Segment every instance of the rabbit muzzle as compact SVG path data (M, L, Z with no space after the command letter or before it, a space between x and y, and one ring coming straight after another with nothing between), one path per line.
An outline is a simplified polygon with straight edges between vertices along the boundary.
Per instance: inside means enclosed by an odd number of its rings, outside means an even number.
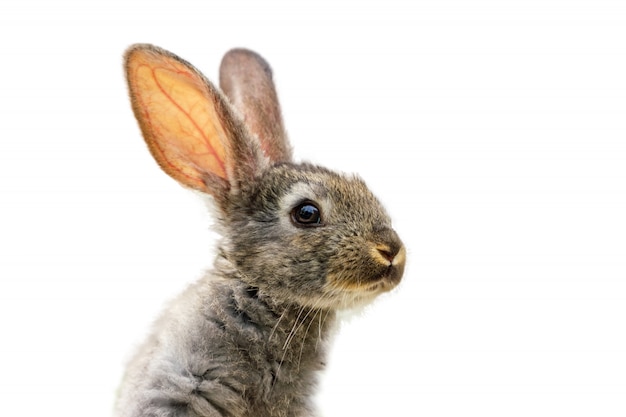
M329 275L329 281L334 288L357 296L367 294L374 295L391 290L399 284L403 275L406 259L406 249L393 229L387 228L375 232L367 239L361 240L353 245L349 245L343 253L336 258L333 270Z

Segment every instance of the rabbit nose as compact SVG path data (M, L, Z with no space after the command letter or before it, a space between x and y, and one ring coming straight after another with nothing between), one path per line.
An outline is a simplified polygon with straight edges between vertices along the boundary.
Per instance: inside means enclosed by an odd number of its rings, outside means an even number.
M404 264L405 250L403 245L396 233L393 229L387 228L378 232L381 239L380 243L376 244L375 248L378 254L392 265Z
M380 255L391 265L400 265L404 263L405 259L405 250L402 244L390 246L383 244L378 244L375 248Z
M398 252L397 250L392 250L389 246L385 245L380 245L376 246L376 248L381 255L387 260L391 263L393 261Z

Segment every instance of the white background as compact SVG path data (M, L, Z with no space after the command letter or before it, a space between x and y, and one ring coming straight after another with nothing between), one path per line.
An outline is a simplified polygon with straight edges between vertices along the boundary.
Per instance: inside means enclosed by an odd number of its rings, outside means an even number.
M626 416L626 4L622 1L444 1L154 1L55 1L1 0L0 19L0 414L4 416L109 416L124 362L164 303L212 263L210 218L200 201L160 171L145 148L129 106L121 66L121 53L133 42L151 42L178 53L215 79L221 54L233 46L245 46L261 52L273 66L286 121L298 157L361 175L387 206L410 253L403 286L342 326L318 400L324 416Z

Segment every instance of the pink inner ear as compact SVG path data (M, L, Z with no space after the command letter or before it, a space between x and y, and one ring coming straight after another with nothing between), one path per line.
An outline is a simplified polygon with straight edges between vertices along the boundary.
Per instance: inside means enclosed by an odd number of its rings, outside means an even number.
M140 123L146 141L159 165L171 176L187 186L204 191L208 191L204 182L207 172L227 180L226 155L225 144L228 138L223 122L216 108L219 100L202 76L177 59L164 54L156 54L153 50L145 51L138 50L132 52L127 62L129 82L135 113Z
M179 94L176 90L176 85L163 85L161 79L167 80L167 68L153 68L151 70L154 81L165 101L169 101L171 105L169 112L177 114L176 119L177 124L167 126L165 133L161 131L162 141L156 141L155 145L160 151L169 167L194 180L194 176L189 176L179 161L184 158L199 171L204 171L208 167L208 171L222 178L227 178L222 146L222 155L219 155L214 145L218 142L221 146L221 141L215 139L215 135L219 136L219 132L211 124L207 125L205 109L193 110L207 105L202 98L194 104L184 91ZM176 75L188 78L190 83L194 82L193 74L188 71L175 71ZM209 138L208 134L214 134L213 141ZM166 148L175 151L167 153ZM199 124L205 122L205 127ZM170 91L166 90L168 86Z
M189 149L189 156L191 161L212 158L216 164L214 173L223 178L226 178L226 172L224 160L220 156L214 146L214 142L211 141L207 135L207 130L212 130L206 128L203 130L199 124L199 120L194 119L193 107L207 105L202 102L192 104L187 100L177 101L165 88L160 81L156 71L160 70L167 71L167 69L157 68L152 68L152 75L156 84L165 98L171 102L172 106L180 111L180 118L187 119L183 124L192 127L191 136L198 136L201 140L196 143L183 141L181 142L186 145L191 145L193 149ZM177 75L183 76L188 78L190 82L194 82L193 74L187 71L176 71ZM172 140L168 143L174 148L178 144L176 140ZM172 164L168 161L171 165L173 169L179 169L177 165ZM186 105L191 105L191 108L185 108ZM184 171L179 171L185 176ZM195 145L204 145L202 146L193 146Z

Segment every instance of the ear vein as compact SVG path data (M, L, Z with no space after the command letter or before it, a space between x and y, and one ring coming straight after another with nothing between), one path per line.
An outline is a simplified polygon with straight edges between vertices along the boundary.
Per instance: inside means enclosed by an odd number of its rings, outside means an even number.
M178 109L189 121L196 130L202 139L208 154L213 156L218 165L221 172L217 174L226 179L226 170L224 161L220 158L211 142L203 129L199 126L197 122L186 109L181 106L165 89L159 80L156 74L158 67L150 68L153 80L154 80L155 84L166 99L170 101L174 107ZM183 175L191 177L185 173L165 158L172 168ZM183 71L174 71L190 78L192 78L192 76L189 72ZM165 155L162 148L157 143L157 146L164 156ZM162 68L166 71L169 69Z

